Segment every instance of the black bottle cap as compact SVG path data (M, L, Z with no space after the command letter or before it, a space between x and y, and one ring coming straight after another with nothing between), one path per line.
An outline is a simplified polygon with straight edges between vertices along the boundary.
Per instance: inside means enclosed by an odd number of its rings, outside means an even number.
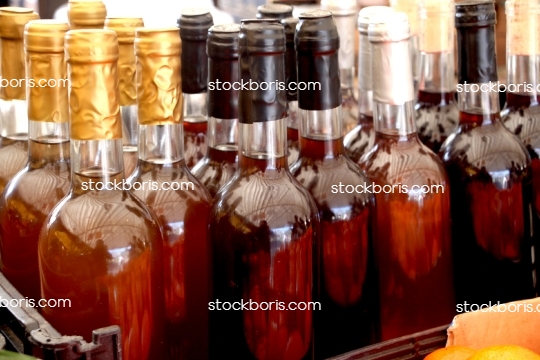
M274 19L281 20L288 17L292 17L293 11L293 7L289 5L281 4L270 4L266 5L262 5L257 8L257 19Z
M208 30L207 51L209 59L209 84L212 84L208 92L208 115L215 118L224 119L238 119L238 100L239 90L235 90L233 85L239 81L239 69L238 65L239 51L238 39L240 30L240 25L236 24L228 24L224 25L215 25Z
M316 10L301 14L296 34L295 41L297 56L298 81L305 84L306 89L298 91L299 108L306 110L328 110L341 105L341 96L338 54L340 44L338 32L331 12L323 10ZM316 85L309 88L310 83Z
M204 8L190 8L182 11L181 16L178 20L178 24L180 28L180 35L182 42L181 66L182 88L183 93L194 94L206 92L208 79L208 59L206 51L206 42L209 28L213 25L213 19L208 9Z
M294 45L295 32L299 19L292 17L287 18L283 19L282 18L281 23L284 27L286 39L285 69L286 82L287 84L294 83L298 82L297 69L297 63L296 51ZM289 90L291 88L287 85L287 101L296 101L298 98L297 91Z
M459 2L456 6L455 25L457 29L458 47L458 65L459 73L458 80L460 84L466 83L485 83L498 80L497 71L497 65L495 43L495 31L494 26L496 22L496 15L494 1L470 1Z
M245 87L240 90L239 99L239 122L249 124L260 122L272 121L285 118L287 114L287 103L284 85L285 79L284 64L285 42L284 27L276 20L242 20L239 38L240 65L240 79Z

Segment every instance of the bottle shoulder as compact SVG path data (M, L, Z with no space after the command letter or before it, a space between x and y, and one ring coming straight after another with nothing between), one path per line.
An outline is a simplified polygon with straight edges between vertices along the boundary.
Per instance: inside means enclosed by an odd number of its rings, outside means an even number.
M540 105L534 106L519 108L509 108L507 107L501 111L501 118L504 125L507 129L519 137L524 144L531 147L538 154L540 154Z

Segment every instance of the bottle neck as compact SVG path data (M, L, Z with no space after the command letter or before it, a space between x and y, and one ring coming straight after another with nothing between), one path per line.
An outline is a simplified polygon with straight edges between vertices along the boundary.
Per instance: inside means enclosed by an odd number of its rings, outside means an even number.
M138 142L138 122L137 118L138 114L138 110L137 105L125 105L120 107L120 112L121 110L123 133L122 131L123 139L123 145L125 151L136 151Z
M343 15L334 14L334 19L340 38L339 59L339 63L341 87L343 89L352 89L354 85L354 77L355 71L354 67L355 55L355 50L354 46L357 18L357 14L353 13Z
M183 113L185 122L196 123L207 122L208 118L207 113L207 92L202 92L194 94L187 93L183 93L184 99L184 104Z
M287 169L287 143L286 130L287 120L285 118L276 120L261 122L256 122L251 124L239 123L239 146L240 150L239 169L248 170L255 168L260 171Z
M342 144L342 108L339 106L335 108L326 110L311 111L300 109L300 157L321 158L333 158L343 154L343 146L333 146L334 143L338 144ZM314 144L324 144L323 146L317 146Z
M208 123L208 131L207 136L208 146L217 150L226 151L238 151L238 119L222 119L210 117Z
M419 92L438 93L442 94L449 93L453 93L455 90L454 51L447 51L445 52L439 52L435 53L421 52L421 69L419 83Z
M358 108L360 116L359 119L372 117L373 113L373 102L372 79L372 64L371 60L372 56L371 45L368 38L367 33L360 32L359 37L359 46L358 69Z
M29 160L34 163L53 162L69 162L70 155L69 148L69 123L65 122L53 123L55 122L31 121L29 123Z
M139 125L139 134L138 155L140 159L150 163L163 165L164 164L174 164L184 159L183 128L181 123L173 123L175 124L155 125Z
M540 103L540 89L538 80L540 77L540 60L537 56L531 55L517 55L509 53L507 55L507 106L512 107L520 107L534 105Z
M28 140L28 119L27 100L0 100L0 136L14 140Z
M460 113L460 125L468 125L472 124L477 125L485 125L497 122L499 117L500 107L498 88L498 82L492 82L494 83L474 84L469 84L469 91L462 91L458 93L458 105ZM490 88L497 90L490 91Z
M298 101L296 100L290 100L292 101L288 101L288 125L287 123L288 128L297 130L298 128L299 110L298 105Z

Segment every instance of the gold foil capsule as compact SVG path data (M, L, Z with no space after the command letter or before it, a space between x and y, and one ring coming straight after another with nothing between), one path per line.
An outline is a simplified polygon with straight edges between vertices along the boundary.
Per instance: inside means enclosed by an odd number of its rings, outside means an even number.
M67 70L64 53L64 37L69 28L68 23L52 20L33 20L26 25L24 33L24 41L26 53L27 78L30 83L27 87L28 115L29 120L51 122L65 122L69 121L68 104L68 93Z
M119 103L117 62L119 54L116 32L109 30L89 30L68 30L65 39L65 44L68 67L68 78L70 82L69 97L69 102L71 118L71 140L105 140L122 138L122 127Z
M82 29L103 29L107 12L104 3L100 0L69 0L68 5L68 19L71 30Z
M181 64L180 60L181 44L178 28L167 28L163 29L136 29L135 50L137 58L137 89L138 119L140 125L159 125L177 123L181 123L183 118L183 99L181 87Z
M15 7L2 7L0 9L1 69L0 74L4 82L7 82L8 86L0 86L0 98L4 100L22 100L26 99L26 87L25 58L23 38L24 34L24 27L29 21L39 19L39 15L31 9Z
M136 62L134 48L135 30L144 26L143 18L107 18L105 21L105 28L117 32L119 47L119 58L118 62L119 80L120 106L127 106L136 104L136 81L135 77L136 73Z

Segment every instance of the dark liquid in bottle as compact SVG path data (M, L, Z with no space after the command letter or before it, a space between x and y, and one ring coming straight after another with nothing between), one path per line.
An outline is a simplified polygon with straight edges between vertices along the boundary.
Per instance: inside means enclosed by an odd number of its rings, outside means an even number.
M332 192L334 184L355 185L369 182L354 163L344 155L336 155L344 153L343 138L327 141L317 140L301 137L301 160L293 169L293 175L310 191L317 203L321 220L322 237L320 247L317 251L320 264L315 264L320 272L320 287L317 298L321 303L321 311L314 311L315 325L315 350L316 358L326 358L351 351L377 341L378 337L378 291L370 233L371 215L374 203L372 195L365 193Z
M28 160L28 139L20 140L14 140L0 136L0 195L4 190L4 189L15 174L21 170L26 164ZM27 138L25 134L23 138Z
M126 191L92 191L72 190L53 212L42 230L39 243L39 253L42 289L42 298L47 299L69 299L71 306L42 308L43 315L61 334L78 335L91 342L92 330L112 325L119 325L122 332L122 350L124 359L152 359L163 358L164 333L163 294L155 290L163 288L162 236L155 218L142 205L141 201ZM83 181L89 186L95 186L96 182L104 181L103 177L94 177L74 174L75 189L81 189ZM111 181L122 182L122 174L110 177Z
M294 164L298 158L299 154L298 129L289 127L288 127L287 128L287 141L288 153L287 160L289 168L292 164Z
M183 121L184 137L184 158L187 166L190 170L197 162L203 158L207 150L207 130L208 124L206 121L202 122L193 122Z
M137 172L129 179L130 183L138 182L143 184L153 181L156 187L175 182L181 184L179 190L146 189L132 192L147 204L157 216L164 236L164 254L165 306L167 325L166 330L169 347L169 359L208 359L208 303L210 299L210 251L207 238L208 218L211 199L208 193L187 169L183 161L172 164L162 165L139 160Z
M243 301L248 306L259 306L259 310L210 310L211 328L211 358L222 359L224 354L230 359L311 359L312 335L312 315L313 305L305 304L306 310L287 310L296 303L308 303L312 301L312 268L314 225L316 210L307 193L286 169L286 157L272 160L275 168L268 168L268 160L250 158L240 155L240 170L219 197L212 210L210 228L213 250L213 293L214 301L234 303Z
M376 209L374 231L374 241L378 267L380 292L381 333L383 341L440 326L449 324L455 314L455 303L452 270L452 258L448 185L443 166L439 159L422 144L415 133L405 137L391 136L378 133L375 147L365 163L365 170L374 185L373 191L376 192ZM420 190L424 185L439 185L428 189ZM376 185L381 186L380 190L376 190Z
M437 154L442 144L446 139L455 129L459 122L459 112L455 102L454 93L436 93L423 91L419 91L417 103L415 107L416 113L416 120L418 136L423 143Z
M360 164L361 157L369 151L373 146L375 142L375 133L372 114L359 114L359 124L350 132L345 136L344 141L346 148L347 154L351 160L358 164Z
M220 149L212 147L208 147L208 152L206 157L192 169L192 173L197 177L208 190L213 198L219 190L234 174L237 168L237 162L238 152L236 144L231 146L224 146L226 149Z
M3 195L0 201L0 270L17 290L25 297L36 300L40 299L40 279L38 263L38 240L41 229L47 217L53 208L66 194L70 187L69 150L69 142L57 143L46 143L30 140L30 162Z
M460 112L461 125L452 143L446 144L441 151L450 179L453 228L454 266L457 302L473 304L494 304L535 297L531 254L532 241L530 231L530 225L532 194L532 170L523 146L515 136L506 130L498 118L498 114L489 115Z

